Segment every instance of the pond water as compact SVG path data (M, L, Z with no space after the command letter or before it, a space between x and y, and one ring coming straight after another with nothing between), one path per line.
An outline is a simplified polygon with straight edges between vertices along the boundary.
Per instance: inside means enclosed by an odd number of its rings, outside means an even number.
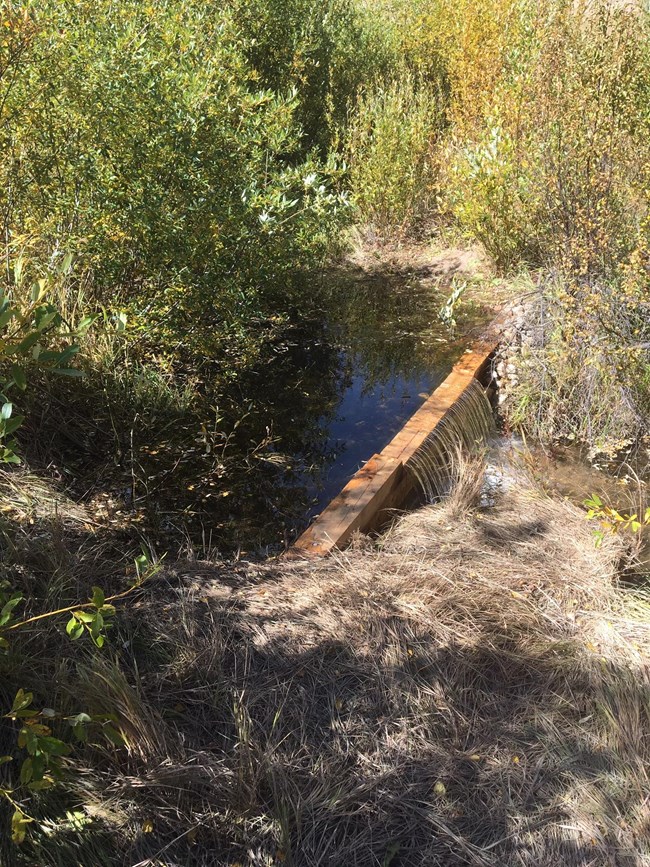
M275 519L265 526L276 538L265 537L265 543L288 544L344 486L353 474L375 453L380 451L447 374L466 345L465 335L483 313L467 305L453 332L443 326L438 313L447 296L436 283L427 284L408 274L370 276L364 273L337 275L323 291L323 316L311 333L304 329L279 353L274 365L259 374L262 385L272 396L268 404L276 467L284 463L282 476L278 475L272 509Z
M440 320L439 312L450 290L437 279L423 280L421 274L405 272L369 274L360 270L325 274L317 289L321 304L320 315L293 327L274 345L271 360L249 372L237 383L237 406L251 406L238 447L267 439L264 447L255 451L226 504L217 500L219 483L195 482L197 495L182 516L185 524L211 528L213 544L224 548L224 541L249 552L257 548L272 550L289 545L370 457L384 447L429 394L442 381L468 343L468 331L488 317L486 311L464 302L455 328L450 330ZM198 453L191 461L192 473L203 458Z
M256 365L245 364L230 385L207 359L188 405L165 404L151 412L146 402L133 407L134 417L117 431L108 405L97 409L96 390L88 396L96 410L91 427L75 429L74 397L83 403L83 383L62 384L61 404L68 407L65 429L30 436L31 444L48 441L46 472L61 479L70 495L109 517L112 526L127 534L155 539L160 548L173 551L189 540L194 550L206 552L273 552L289 545L369 457L381 450L448 372L471 339L470 331L488 318L489 312L465 301L458 307L456 328L446 328L438 314L449 295L449 279L418 269L374 273L350 268L324 273L304 289L313 293L309 317L302 309L281 332L276 327L261 332L264 358ZM38 466L39 454L31 451L30 464Z

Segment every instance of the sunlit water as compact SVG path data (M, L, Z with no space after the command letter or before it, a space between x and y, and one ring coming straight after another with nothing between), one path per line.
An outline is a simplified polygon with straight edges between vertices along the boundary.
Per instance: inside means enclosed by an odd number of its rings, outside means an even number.
M428 395L442 381L448 368L445 363L429 370L397 373L375 383L364 369L352 375L342 390L334 415L325 427L324 450L332 456L319 470L315 479L307 480L311 501L308 511L309 516L319 512L345 485L350 478L372 455L381 450L400 429Z

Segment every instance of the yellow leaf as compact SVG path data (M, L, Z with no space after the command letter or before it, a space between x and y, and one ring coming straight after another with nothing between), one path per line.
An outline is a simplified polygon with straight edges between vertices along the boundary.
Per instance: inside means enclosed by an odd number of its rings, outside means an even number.
M149 833L153 832L154 827L153 822L149 819L148 819L143 822L142 827L142 831L145 833Z

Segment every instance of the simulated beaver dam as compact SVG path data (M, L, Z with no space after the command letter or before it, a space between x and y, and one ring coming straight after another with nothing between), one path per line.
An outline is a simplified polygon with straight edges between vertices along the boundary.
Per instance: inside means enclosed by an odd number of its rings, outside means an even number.
M224 383L219 366L207 359L188 405L156 392L160 410L145 417L135 404L128 425L116 426L110 402L138 401L138 394L113 395L105 389L107 406L94 409L94 426L84 425L75 411L84 382L59 394L59 404L66 407L65 419L57 425L56 407L34 407L29 441L24 442L30 468L54 478L58 488L119 531L152 534L162 549L174 549L183 538L199 549L228 551L279 550L289 546L371 456L381 451L442 381L493 313L491 306L471 300L469 291L450 309L449 294L463 287L475 268L462 254L389 267L345 265L310 278L315 300L307 316L303 310L266 342L263 356L230 383ZM144 379L136 384L151 405L150 390L160 387ZM49 443L46 457L39 452L41 442Z
M449 283L424 282L414 273L392 275L340 274L327 285L322 319L287 342L274 364L259 374L259 385L271 393L268 407L272 440L262 462L272 466L277 483L272 500L263 502L261 514L272 514L261 536L265 543L287 545L332 500L366 461L388 443L445 378L487 316L483 308L467 303L452 330L441 321L440 312L449 295Z

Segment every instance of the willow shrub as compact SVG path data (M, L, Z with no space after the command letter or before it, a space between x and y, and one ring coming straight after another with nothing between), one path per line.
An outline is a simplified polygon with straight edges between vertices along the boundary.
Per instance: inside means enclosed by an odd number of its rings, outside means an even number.
M232 0L233 16L242 34L245 55L261 86L280 93L287 93L293 89L300 96L296 116L303 132L300 144L302 153L314 147L324 156L344 132L350 109L360 88L391 75L396 57L395 44L383 21L353 0Z
M565 267L575 274L611 273L634 246L636 227L646 208L644 188L648 161L647 93L650 76L646 23L641 14L627 8L612 9L611 4L569 4L554 2L532 8L517 4L521 17L518 40L511 42L482 118L455 131L450 145L451 165L448 187L451 210L463 228L480 240L499 263L508 266L520 260Z
M348 212L334 166L302 151L303 131L300 124L301 96L297 91L275 92L262 84L246 53L246 38L227 4L194 0L162 0L158 3L108 0L47 0L38 4L16 3L10 32L24 30L21 51L5 49L0 82L0 141L3 153L0 210L9 244L47 262L64 251L75 253L76 292L82 287L88 303L127 306L131 321L156 353L191 347L194 357L243 358L256 341L252 320L286 316L303 302L293 275L299 267L308 267L322 256Z
M637 7L599 2L571 3L555 0L535 5L512 0L508 16L510 37L495 54L494 74L474 113L468 107L459 73L472 59L471 52L450 65L452 89L444 191L451 215L468 235L478 239L503 269L516 268L522 261L553 272L553 279L544 282L548 326L542 347L522 367L522 382L514 419L541 436L578 438L597 448L613 451L647 427L649 351L648 316L647 223L648 207L650 58L647 15Z
M418 80L406 71L394 81L368 89L360 96L348 130L347 155L349 163L349 177L359 218L383 238L399 237L421 225L431 213L435 204L437 171L435 146L443 125L441 98L435 87Z

